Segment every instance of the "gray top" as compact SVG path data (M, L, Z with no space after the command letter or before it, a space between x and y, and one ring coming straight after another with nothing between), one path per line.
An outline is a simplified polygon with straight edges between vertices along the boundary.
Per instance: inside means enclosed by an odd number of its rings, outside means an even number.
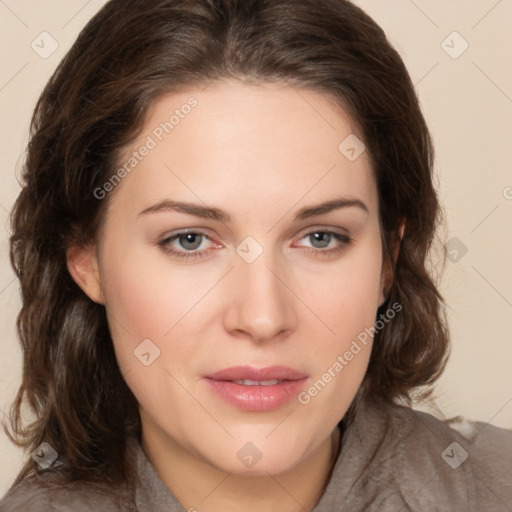
M446 423L429 414L398 405L385 405L366 400L359 405L354 421L347 427L342 439L341 448L328 485L320 501L312 512L409 512L512 512L512 431L480 422L465 422L464 436ZM31 476L10 489L0 504L0 512L87 512L92 511L111 512L186 512L157 474L138 443L134 441L134 455L139 481L135 489L107 495L92 489L84 484L43 488L36 478L52 482L52 471L42 472L39 477Z

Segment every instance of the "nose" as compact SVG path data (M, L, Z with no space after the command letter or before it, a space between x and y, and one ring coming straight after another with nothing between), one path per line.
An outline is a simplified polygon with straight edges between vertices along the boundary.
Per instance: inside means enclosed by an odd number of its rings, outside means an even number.
M290 286L290 272L286 272L266 250L256 261L248 263L238 256L231 274L231 281L228 285L231 289L229 302L224 317L224 327L231 334L240 338L245 338L258 343L285 337L295 330L298 318L296 312L297 297Z

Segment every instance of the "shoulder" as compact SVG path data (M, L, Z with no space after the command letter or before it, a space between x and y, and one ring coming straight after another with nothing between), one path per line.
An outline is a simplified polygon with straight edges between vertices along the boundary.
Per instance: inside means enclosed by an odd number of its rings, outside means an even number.
M82 483L64 484L57 483L55 476L50 472L45 472L40 474L27 477L11 487L0 502L0 512L63 512L67 511L88 512L123 512L132 510L119 492L108 493L100 490L91 485Z
M427 508L435 506L436 501L442 498L464 506L466 510L509 510L512 506L512 430L501 428L485 423L458 419L443 421L428 413L397 405L389 405L389 419L394 425L393 431L402 439L398 439L399 453L395 467L401 488L410 494L412 502Z

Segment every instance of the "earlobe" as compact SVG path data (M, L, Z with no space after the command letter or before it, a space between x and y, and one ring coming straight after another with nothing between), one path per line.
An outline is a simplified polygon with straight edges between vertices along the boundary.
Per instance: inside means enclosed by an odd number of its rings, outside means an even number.
M81 247L74 246L67 249L66 254L67 264L68 270L73 279L89 298L95 302L102 304L104 303L96 251L94 244L89 246Z

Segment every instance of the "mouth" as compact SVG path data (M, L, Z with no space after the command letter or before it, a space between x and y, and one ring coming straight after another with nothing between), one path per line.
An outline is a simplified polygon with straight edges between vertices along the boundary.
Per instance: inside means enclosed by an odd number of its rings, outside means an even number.
M284 381L278 379L274 379L270 380L260 381L248 379L237 379L239 380L230 381L235 383L236 384L247 386L267 386L279 384Z
M301 391L308 377L305 373L283 366L273 366L261 368L256 368L248 366L239 366L225 369L206 376L204 380L212 393L220 398L225 402L239 409L247 411L260 412L270 411L278 409L287 403Z

